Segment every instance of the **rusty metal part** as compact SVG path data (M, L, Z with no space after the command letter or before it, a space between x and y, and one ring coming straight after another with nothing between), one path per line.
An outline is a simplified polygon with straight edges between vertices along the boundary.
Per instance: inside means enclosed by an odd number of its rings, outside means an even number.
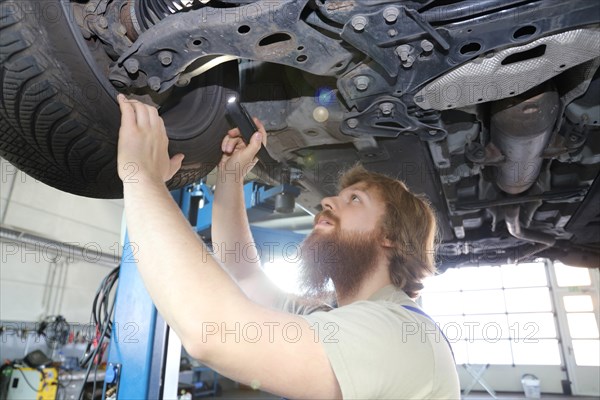
M497 174L496 183L501 190L511 194L522 193L531 187L538 177L543 159L542 154L554 129L559 109L559 96L553 84L545 84L521 96L493 103L490 129L492 141L505 156L505 162L496 168Z
M539 243L552 248L556 241L554 237L543 233L531 231L521 227L521 223L519 218L520 214L520 205L512 205L504 207L505 215L505 221L507 229L513 237L531 242Z
M119 14L121 23L123 24L126 29L126 33L125 34L130 40L135 41L139 35L134 22L135 17L134 12L135 0L128 0L124 6L121 9Z
M147 77L160 77L161 83L160 92L164 92L177 83L180 75L196 60L207 56L224 55L233 55L243 58L271 62L290 66L323 76L337 76L352 59L352 52L340 45L337 40L321 34L313 29L301 20L301 14L307 1L283 1L275 5L268 1L258 1L231 9L218 9L207 7L167 16L151 28L141 33L138 39L127 51L122 54L110 71L114 72L123 69L126 60L133 57L139 60L141 74L132 78L132 87L147 87ZM169 51L172 55L172 62L168 65L162 64L157 56L160 51Z

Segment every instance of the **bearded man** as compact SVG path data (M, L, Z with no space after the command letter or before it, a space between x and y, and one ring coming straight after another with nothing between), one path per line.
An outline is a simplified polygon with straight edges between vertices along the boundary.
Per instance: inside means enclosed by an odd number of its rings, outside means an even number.
M263 273L256 247L243 246L253 242L244 205L243 179L256 161L255 156L266 139L264 127L256 120L259 129L246 146L236 129L229 131L222 144L223 157L219 165L213 208L212 238L216 249L244 247L244 257L227 258L227 254L217 252L213 258L182 215L163 184L181 167L182 154L169 159L167 151L168 140L162 120L154 108L119 96L122 118L119 141L119 174L123 180L125 208L130 240L138 245L138 268L150 295L162 316L178 335L189 354L228 378L286 398L321 399L460 399L460 391L454 362L449 344L435 324L413 301L422 285L420 280L435 271L433 250L436 232L435 215L425 200L414 195L399 181L356 167L343 176L339 195L322 199L323 211L316 216L314 230L301 246L305 287L313 299L299 298L282 293ZM335 306L313 301L325 298L330 279L335 289ZM136 179L129 180L131 164L137 167Z

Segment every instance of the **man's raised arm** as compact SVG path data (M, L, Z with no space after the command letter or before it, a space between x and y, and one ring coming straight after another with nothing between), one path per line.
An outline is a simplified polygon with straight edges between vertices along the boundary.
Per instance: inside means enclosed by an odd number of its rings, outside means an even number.
M214 198L212 221L212 239L215 256L224 268L233 276L247 296L254 301L264 306L273 307L281 300L284 294L265 274L261 267L260 256L251 233L244 201L243 182L244 178L256 163L256 155L262 143L266 141L266 133L263 125L256 119L254 119L259 131L252 136L250 143L246 145L241 137L238 129L230 130L222 143L223 156L218 167L218 176Z
M118 172L123 181L125 211L130 241L137 244L136 262L145 286L159 312L168 324L179 336L189 354L230 379L288 398L318 399L329 398L341 398L341 390L323 347L314 337L314 332L306 319L261 306L250 300L210 255L174 202L164 183L173 176L180 167L183 155L176 155L170 159L167 150L168 140L163 122L156 109L136 101L128 101L120 94L119 100L122 116L118 147ZM298 333L292 342L286 329L292 325ZM248 328L252 328L252 336L246 335ZM131 176L131 169L137 172Z

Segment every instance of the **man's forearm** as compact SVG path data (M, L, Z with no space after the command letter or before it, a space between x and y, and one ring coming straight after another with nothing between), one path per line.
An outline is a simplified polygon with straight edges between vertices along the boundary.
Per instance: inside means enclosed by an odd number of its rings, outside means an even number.
M214 198L212 222L212 238L216 257L237 280L242 280L261 268L259 254L251 233L244 201L243 183L241 179L226 176L227 172L220 171Z
M136 183L124 183L124 197L127 223L130 240L139 247L136 256L139 270L146 287L160 313L171 327L178 333L185 344L201 331L201 324L205 321L218 322L230 315L234 315L248 300L240 289L212 257L185 219L163 184L159 182L141 179Z
M237 281L239 285L248 297L255 302L266 307L277 307L284 294L265 274L261 266L259 253L251 232L244 201L243 181L232 179L226 182L221 170L215 194L213 208L212 235L213 242L215 246L216 256L224 267Z

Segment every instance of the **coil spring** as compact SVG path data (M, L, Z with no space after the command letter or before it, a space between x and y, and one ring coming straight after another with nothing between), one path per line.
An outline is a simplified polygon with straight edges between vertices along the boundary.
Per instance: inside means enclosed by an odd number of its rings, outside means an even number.
M138 24L142 30L148 29L169 15L192 9L200 4L200 1L196 0L136 0L135 9Z

